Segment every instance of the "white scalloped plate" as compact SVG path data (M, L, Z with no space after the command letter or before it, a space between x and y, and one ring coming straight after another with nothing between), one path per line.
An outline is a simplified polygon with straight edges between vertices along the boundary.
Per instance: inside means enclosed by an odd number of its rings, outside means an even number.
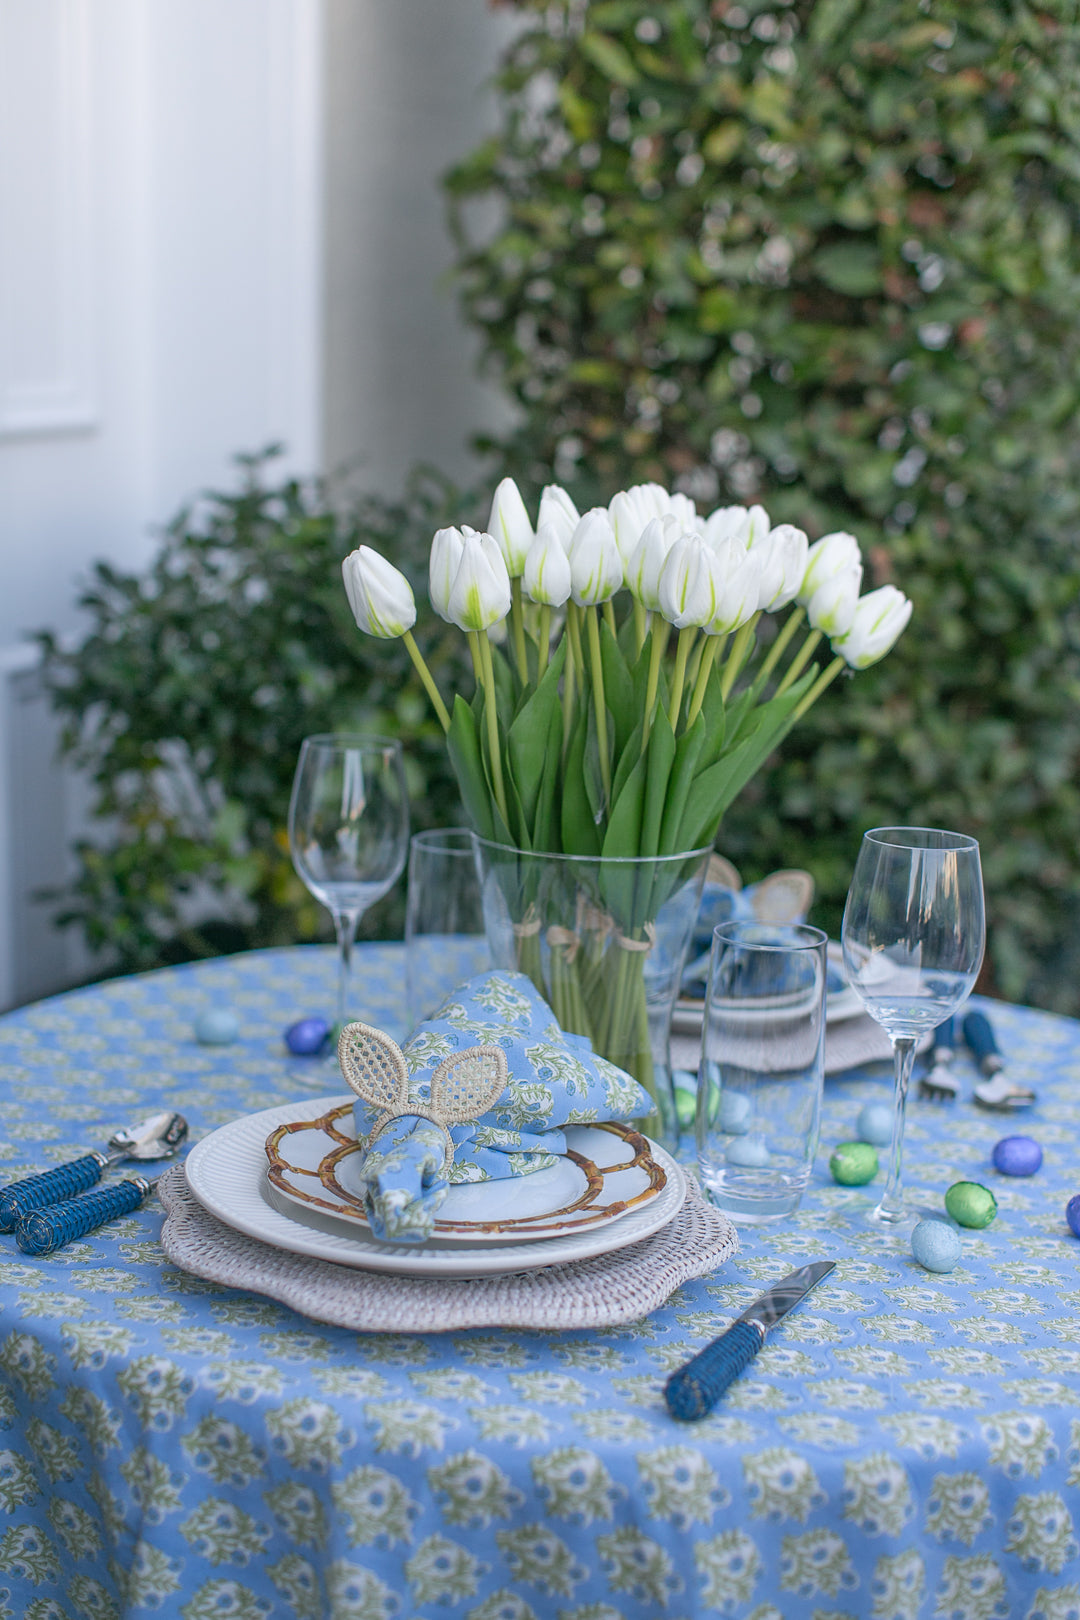
M650 1154L665 1173L665 1186L654 1199L600 1228L515 1243L439 1243L404 1245L377 1242L364 1226L344 1231L341 1217L310 1208L302 1214L297 1205L275 1203L280 1196L267 1180L265 1142L279 1125L323 1116L342 1101L338 1097L296 1101L243 1117L214 1132L191 1149L184 1167L189 1188L204 1208L231 1227L273 1247L353 1267L401 1275L440 1278L500 1275L591 1258L637 1243L665 1225L676 1215L686 1196L686 1179L680 1166L658 1145L649 1141ZM572 1127L587 1137L605 1135L585 1127Z

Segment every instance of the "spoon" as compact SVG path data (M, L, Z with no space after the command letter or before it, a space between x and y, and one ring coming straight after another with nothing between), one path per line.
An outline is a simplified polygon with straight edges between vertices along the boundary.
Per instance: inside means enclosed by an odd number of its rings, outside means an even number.
M106 1152L94 1151L81 1158L58 1166L51 1170L10 1184L0 1194L0 1232L13 1232L20 1218L32 1211L69 1199L96 1185L112 1165L126 1159L145 1161L171 1157L184 1143L188 1134L188 1123L180 1113L164 1111L150 1116L139 1123L119 1130L108 1140Z

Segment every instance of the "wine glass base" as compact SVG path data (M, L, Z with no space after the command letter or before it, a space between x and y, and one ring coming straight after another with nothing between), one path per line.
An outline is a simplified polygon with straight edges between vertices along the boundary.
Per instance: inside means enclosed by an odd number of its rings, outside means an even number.
M886 1210L883 1205L879 1204L868 1212L869 1218L878 1223L889 1226L898 1226L911 1219L911 1215L905 1210Z

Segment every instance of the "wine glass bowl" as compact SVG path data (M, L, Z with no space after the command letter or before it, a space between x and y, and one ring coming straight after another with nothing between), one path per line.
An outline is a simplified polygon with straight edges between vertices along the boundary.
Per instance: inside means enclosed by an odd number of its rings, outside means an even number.
M984 900L978 842L967 835L938 829L885 827L869 830L864 836L846 903L842 931L844 963L849 982L870 1016L888 1033L893 1044L896 1086L894 1128L886 1190L874 1216L891 1224L904 1219L900 1179L904 1113L916 1042L956 1012L971 991L981 966L985 942Z

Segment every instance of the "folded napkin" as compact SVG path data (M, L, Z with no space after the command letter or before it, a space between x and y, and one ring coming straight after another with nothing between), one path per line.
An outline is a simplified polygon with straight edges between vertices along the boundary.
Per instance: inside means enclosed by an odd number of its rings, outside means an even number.
M421 1023L402 1049L381 1031L356 1023L345 1026L338 1045L343 1077L358 1096L354 1111L357 1137L363 1144L360 1172L365 1209L375 1236L389 1241L419 1243L429 1238L450 1184L520 1177L550 1166L565 1150L564 1125L639 1118L653 1111L653 1102L631 1076L595 1053L586 1037L562 1032L551 1010L525 974L491 970L460 985L429 1020Z

